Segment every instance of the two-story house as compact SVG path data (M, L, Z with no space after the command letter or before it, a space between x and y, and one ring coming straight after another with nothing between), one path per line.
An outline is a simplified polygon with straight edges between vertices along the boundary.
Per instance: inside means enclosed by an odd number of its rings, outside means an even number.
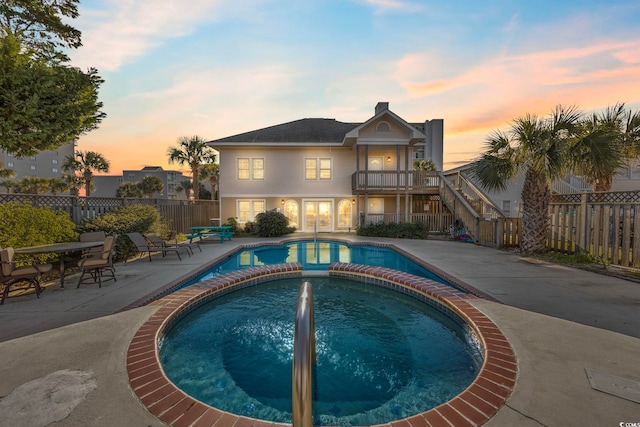
M438 170L442 171L443 155L443 120L438 119L417 123L409 123L391 111L387 102L376 104L374 116L361 123L344 123L334 119L310 118L277 125L211 141L207 144L219 152L220 160L219 192L221 221L234 216L240 224L254 220L258 213L278 208L299 231L314 232L350 231L360 224L381 221L392 222L413 220L413 215L432 211L438 193L439 179L435 172L413 171L413 159L431 159Z

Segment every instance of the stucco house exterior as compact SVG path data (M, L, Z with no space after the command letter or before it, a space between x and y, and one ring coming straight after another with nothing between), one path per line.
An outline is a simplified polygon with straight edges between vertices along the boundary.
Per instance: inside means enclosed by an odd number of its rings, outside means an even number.
M443 157L443 119L437 119L416 123L409 123L391 111L387 102L381 102L376 105L373 116L361 123L349 123L323 118L307 118L210 141L206 143L219 152L220 166L219 194L221 221L234 216L240 224L255 220L257 213L275 209L282 211L298 231L317 232L352 231L361 223L380 221L410 221L413 215L432 210L433 201L428 200L431 194L437 198L439 179L435 172L413 171L413 159L431 159L438 170L442 171Z

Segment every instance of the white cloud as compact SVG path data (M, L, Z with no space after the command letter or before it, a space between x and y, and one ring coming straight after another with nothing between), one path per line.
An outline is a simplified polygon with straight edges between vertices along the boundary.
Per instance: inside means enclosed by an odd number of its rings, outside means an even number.
M77 26L82 32L83 47L72 54L74 64L83 68L91 66L103 71L114 71L135 58L160 45L167 39L183 36L192 32L201 24L216 19L216 11L219 1L203 0L191 0L187 3L177 0L110 0L104 9L81 8Z

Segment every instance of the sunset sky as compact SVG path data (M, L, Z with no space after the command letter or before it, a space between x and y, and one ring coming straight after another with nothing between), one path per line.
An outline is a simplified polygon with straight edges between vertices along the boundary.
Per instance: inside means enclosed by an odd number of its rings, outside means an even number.
M80 137L77 149L97 151L111 161L111 175L153 164L180 171L186 168L168 164L167 151L182 136L197 135L210 140L304 118L332 118L345 122L363 122L372 116L377 101L389 101L391 110L411 123L442 117L445 125L444 168L449 169L473 160L482 150L484 138L493 130L506 127L511 119L526 113L547 114L558 104L579 106L588 113L622 101L635 110L640 109L640 6L639 0L434 1L428 0L188 0L81 0L79 18L72 24L82 31L83 47L71 53L74 66L97 68L105 81L99 95L108 116L98 129Z

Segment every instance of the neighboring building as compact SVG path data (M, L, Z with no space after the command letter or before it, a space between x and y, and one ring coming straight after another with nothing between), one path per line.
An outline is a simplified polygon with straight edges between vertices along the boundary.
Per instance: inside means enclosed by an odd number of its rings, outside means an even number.
M516 217L521 216L522 191L524 183L524 174L521 174L508 182L504 191L484 189L469 171L472 164L470 163L444 172L445 177L449 180L470 204L475 208L473 201L477 198L477 192L491 201L493 205L507 217ZM634 191L640 191L640 161L630 161L628 166L621 169L612 182L611 192ZM559 194L591 192L593 187L578 176L570 175L562 179L558 179L552 183L551 188L552 193ZM481 210L477 209L478 213L482 216Z
M147 176L156 176L163 182L164 190L162 194L154 195L158 198L181 200L186 200L186 195L184 191L177 192L176 188L184 181L189 181L190 177L184 176L180 171L167 171L159 166L148 166L140 170L124 170L121 176L105 175L100 175L94 176L94 182L95 187L90 196L97 197L115 197L117 189L123 184L128 182L133 183L137 183Z
M256 214L273 209L280 209L299 231L313 232L350 231L363 222L407 219L414 213L429 211L431 205L427 198L438 195L438 181L434 173L413 170L413 158L431 159L438 170L442 170L443 158L443 120L439 119L410 124L390 110L387 102L376 104L374 116L362 123L346 123L330 119L303 119L207 142L220 153L220 171L219 192L221 220L236 216L240 224L255 220Z
M61 178L63 174L62 166L65 161L66 157L73 156L75 147L75 143L71 143L62 146L55 150L39 152L36 156L22 158L18 158L14 155L4 150L0 150L0 162L5 169L10 169L14 171L14 176L11 178L16 181L26 177L55 178ZM2 192L7 191L3 188L0 188Z

